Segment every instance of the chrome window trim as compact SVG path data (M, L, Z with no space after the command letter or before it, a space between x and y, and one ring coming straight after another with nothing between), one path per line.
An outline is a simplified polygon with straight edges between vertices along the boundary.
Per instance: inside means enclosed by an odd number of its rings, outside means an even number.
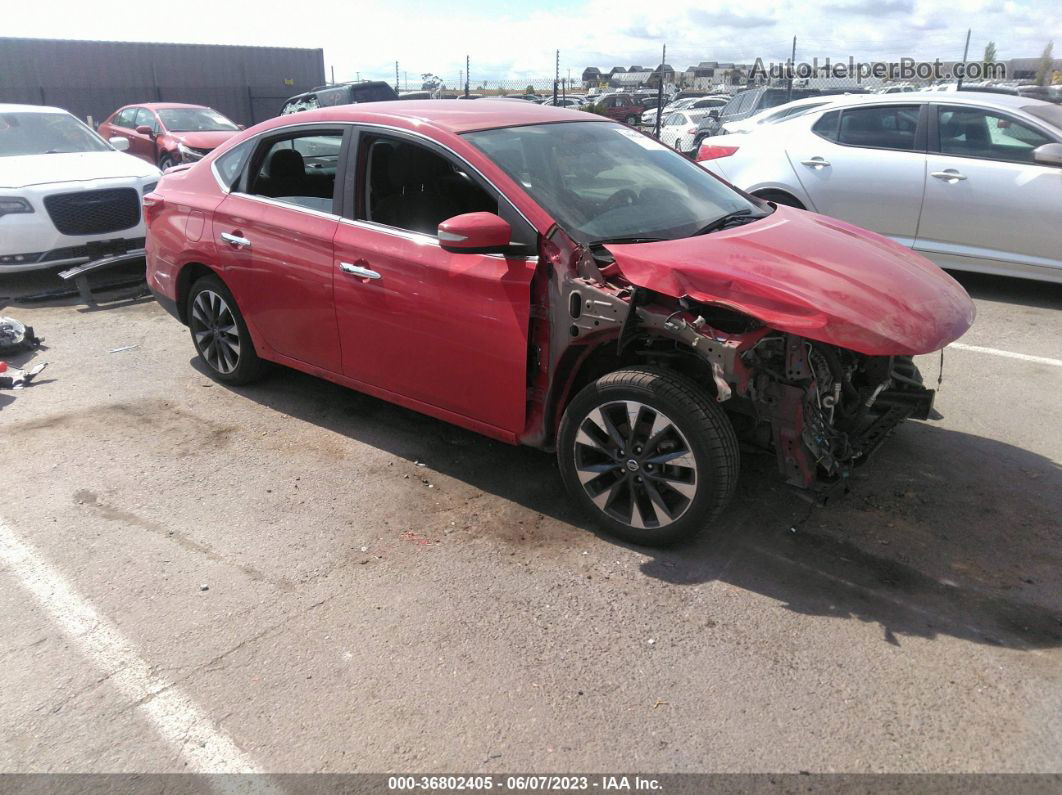
M341 220L341 216L333 213L328 213L310 208L291 203L281 201L270 197L261 196L254 194L249 194L237 191L229 194L256 201L279 208L293 210L314 216L332 220Z

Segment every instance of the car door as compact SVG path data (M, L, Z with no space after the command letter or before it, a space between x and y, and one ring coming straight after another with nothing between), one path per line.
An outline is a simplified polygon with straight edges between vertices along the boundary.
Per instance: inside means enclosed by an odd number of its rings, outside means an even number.
M931 105L930 152L927 157L928 178L915 248L943 264L965 269L1018 271L1034 277L1040 268L1062 269L1062 251L1058 230L1062 228L1062 168L1035 163L1031 152L1040 145L1060 142L1055 134L1003 111L948 103Z
M159 128L159 124L154 112L146 108L136 108L128 135L130 142L130 148L129 152L153 164L157 163L156 138ZM152 130L151 134L136 132L138 127L147 127Z
M537 261L535 231L471 166L430 142L398 133L363 132L358 136L357 155L350 164L351 207L336 233L334 267L336 311L342 345L344 374L385 397L447 419L465 418L465 425L495 436L520 432L525 420L531 280ZM513 226L513 240L521 245L522 255L506 256L475 253L451 253L439 247L437 223L455 215L479 211L497 212Z
M235 190L229 193L213 213L212 232L225 278L255 335L279 355L338 374L342 370L333 294L333 244L339 217L334 211L336 176L342 159L347 129L334 125L315 126L297 125L276 130L259 138Z
M917 104L890 103L846 108L827 112L805 125L787 124L785 150L791 166L813 206L809 208L885 235L906 246L913 245L918 227L919 213L925 182L925 124L923 108Z

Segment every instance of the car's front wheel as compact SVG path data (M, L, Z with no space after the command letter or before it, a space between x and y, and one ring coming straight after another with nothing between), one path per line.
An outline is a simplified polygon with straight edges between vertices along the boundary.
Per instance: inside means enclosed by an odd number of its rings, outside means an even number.
M159 169L163 171L177 164L177 162L171 154L165 153L160 158L158 164Z
M738 475L739 457L736 435L727 416L710 394L685 376L663 369L642 367L617 370L598 379L580 391L566 409L558 436L557 456L562 477L570 494L605 530L629 542L651 546L668 544L696 535L718 516L732 496Z
M186 314L194 346L211 376L225 383L239 385L249 383L260 377L264 370L264 362L258 357L245 322L231 293L220 279L213 275L202 277L194 283L189 293Z

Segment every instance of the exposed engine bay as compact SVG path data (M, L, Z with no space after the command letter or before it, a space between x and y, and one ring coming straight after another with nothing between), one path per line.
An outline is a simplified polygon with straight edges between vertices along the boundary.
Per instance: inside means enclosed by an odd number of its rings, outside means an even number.
M620 362L639 361L678 369L700 381L731 416L736 430L746 443L774 451L787 484L822 492L846 481L853 468L865 462L893 428L907 418L929 419L935 393L925 387L910 356L871 356L775 328L722 303L696 301L687 296L676 298L627 284L612 258L577 246L564 251L567 241L555 238L561 245L546 249L552 272L538 284L536 300L540 323L534 338L532 377L531 402L545 401L549 385L565 378L565 363L577 357L573 350L588 351L605 343ZM538 416L546 419L564 397L554 394L553 407L543 407Z

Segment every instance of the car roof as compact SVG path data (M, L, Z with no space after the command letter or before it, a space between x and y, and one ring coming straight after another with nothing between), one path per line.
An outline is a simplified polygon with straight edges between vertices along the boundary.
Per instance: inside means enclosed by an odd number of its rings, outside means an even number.
M40 113L63 114L69 115L69 112L61 108L49 106L45 106L24 104L0 104L0 113L33 112Z
M277 118L263 124L274 126L296 122L355 122L405 126L410 128L429 127L456 134L480 130L555 122L596 121L607 122L611 119L582 111L527 102L471 102L456 100L395 100L391 101L339 106L304 111Z
M208 106L194 104L171 102L146 102L144 103L131 103L125 107L141 107L153 110L177 109L186 108L208 108Z
M886 94L825 95L819 98L829 99L830 104L841 104L845 102L858 103L892 103L903 104L915 101L931 101L937 103L962 103L1004 108L1019 109L1038 104L1048 105L1052 103L1032 97L1017 95L971 91L942 92L936 91L920 91Z

